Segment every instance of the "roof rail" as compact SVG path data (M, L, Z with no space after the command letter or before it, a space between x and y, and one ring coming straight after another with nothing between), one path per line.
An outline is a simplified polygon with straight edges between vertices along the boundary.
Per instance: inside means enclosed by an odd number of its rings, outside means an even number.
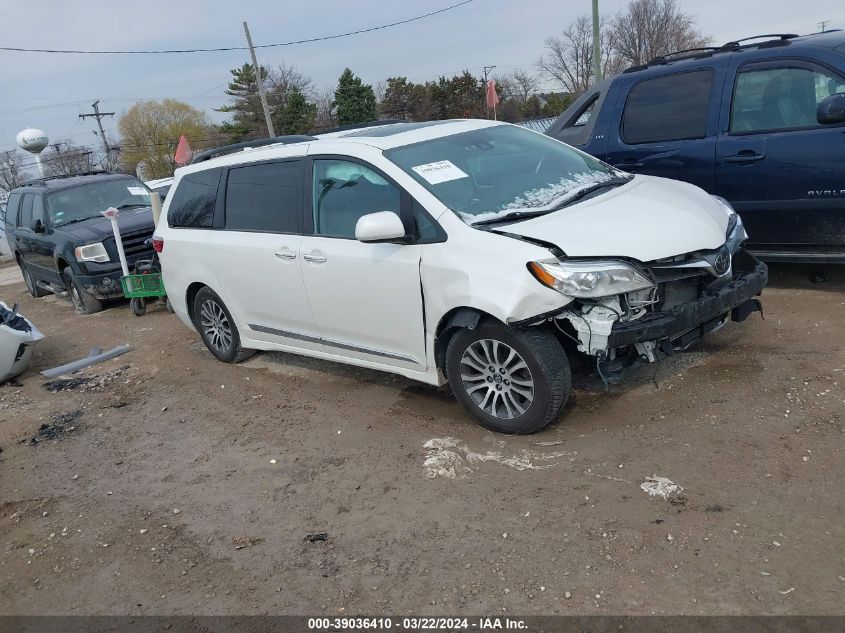
M242 142L211 149L202 152L193 157L189 164L193 164L209 160L212 158L235 152L247 148L254 148L277 144L290 144L317 140L315 137L306 135L284 135L279 136Z
M409 121L402 119L385 119L383 120L375 120L359 123L340 126L314 132L316 134L324 134L340 132L379 126L400 123L406 123Z
M624 70L622 74L634 72L645 69L653 65L665 64L674 61L679 61L692 58L700 58L723 52L732 52L744 48L741 43L764 38L776 38L769 41L771 45L787 43L791 39L798 38L799 34L767 34L749 37L727 42L721 46L715 47L699 47L669 53L656 57L644 64L632 66ZM762 42L758 46L765 46L767 42Z
M64 174L49 176L26 180L21 183L21 186L33 186L42 184L48 181L66 179L80 176L99 175L109 174L112 173L104 170L92 170L90 171L82 172L71 174Z
M649 61L647 65L649 65L665 63L670 60L668 58L677 56L692 57L698 56L700 54L705 52L710 53L720 50L720 47L697 47L695 48L685 49L656 57ZM685 55L690 53L695 53L695 55Z
M789 33L786 34L767 34L743 38L725 43L725 44L719 48L726 51L739 49L742 42L766 38L775 38L780 41L785 41L799 37L799 34Z

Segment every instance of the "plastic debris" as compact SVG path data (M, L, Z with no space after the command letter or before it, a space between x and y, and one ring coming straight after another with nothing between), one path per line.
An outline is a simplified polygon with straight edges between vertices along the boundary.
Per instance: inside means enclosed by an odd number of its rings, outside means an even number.
M312 542L327 541L329 535L325 532L320 532L316 533L308 534L305 536L305 540Z
M647 477L645 481L639 487L651 496L661 496L664 500L668 500L672 497L678 498L685 489L667 478L654 475L651 477Z
M537 464L539 462L568 457L573 459L577 452L551 452L547 453L527 450L522 450L518 455L506 456L499 452L491 451L484 453L474 452L453 437L432 438L424 443L423 447L426 451L426 458L423 464L427 478L445 477L451 479L462 477L473 471L472 467L485 462L493 462L519 470L540 470L550 468L556 464Z

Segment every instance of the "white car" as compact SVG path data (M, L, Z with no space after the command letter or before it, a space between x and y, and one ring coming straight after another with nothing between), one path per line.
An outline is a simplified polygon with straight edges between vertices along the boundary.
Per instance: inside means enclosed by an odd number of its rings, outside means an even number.
M530 433L542 429L559 415L571 392L570 354L587 355L605 381L617 380L625 371L687 347L731 318L740 321L761 307L757 298L767 280L767 268L740 248L746 236L740 219L726 202L686 183L652 177L627 175L565 144L517 126L479 119L375 126L312 137L290 137L262 147L208 152L177 172L153 240L162 262L165 287L178 317L198 331L210 351L220 360L237 363L258 350L281 350L400 374L435 386L448 382L456 396L485 427L505 433Z
M173 183L174 179L173 177L169 177L165 178L146 181L144 184L152 191L159 193L161 201L164 201Z

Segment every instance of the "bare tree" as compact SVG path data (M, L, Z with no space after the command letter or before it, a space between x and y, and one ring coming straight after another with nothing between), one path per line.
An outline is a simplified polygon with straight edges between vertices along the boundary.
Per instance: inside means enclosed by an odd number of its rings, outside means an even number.
M327 89L317 93L315 100L317 107L317 112L315 122L315 126L316 130L327 129L337 125L337 121L334 109L334 89Z
M614 49L618 56L627 63L633 65L644 64L655 58L672 52L706 46L712 39L696 29L694 16L683 13L677 0L632 0L625 11L621 12L611 21L609 30L612 36Z
M282 63L275 67L267 70L267 77L266 79L268 98L272 105L283 104L286 100L289 93L294 89L298 89L300 93L310 100L314 97L314 90L312 80L300 72L293 66L288 66Z
M545 40L547 51L537 62L538 69L546 76L556 81L568 92L577 95L585 91L594 81L592 63L592 21L587 15L581 15L565 29L559 37L553 36ZM601 60L604 77L616 74L620 68L619 58L615 53L610 36L608 18L602 17L600 23L600 44Z
M25 172L25 168L21 159L21 155L14 150L4 152L0 152L0 188L10 191L15 188L21 185L28 176Z
M496 84L501 90L502 98L512 100L520 107L524 107L532 96L538 92L540 83L537 76L522 70L517 70L496 79Z
M53 143L41 154L46 176L72 175L92 171L93 151L88 147L74 145L68 141L59 141Z

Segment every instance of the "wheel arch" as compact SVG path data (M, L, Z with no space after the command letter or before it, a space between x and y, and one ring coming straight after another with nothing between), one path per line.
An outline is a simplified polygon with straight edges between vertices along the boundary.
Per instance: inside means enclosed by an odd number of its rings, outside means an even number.
M186 299L186 306L187 312L191 321L196 328L196 321L195 321L193 305L196 297L200 290L205 287L211 287L206 284L201 282L193 282L187 286L185 297Z
M446 352L449 342L456 332L462 329L475 329L481 322L489 320L505 325L502 321L489 313L477 308L466 306L461 306L450 309L440 320L435 331L434 352L436 366L445 377L447 376L446 367Z

